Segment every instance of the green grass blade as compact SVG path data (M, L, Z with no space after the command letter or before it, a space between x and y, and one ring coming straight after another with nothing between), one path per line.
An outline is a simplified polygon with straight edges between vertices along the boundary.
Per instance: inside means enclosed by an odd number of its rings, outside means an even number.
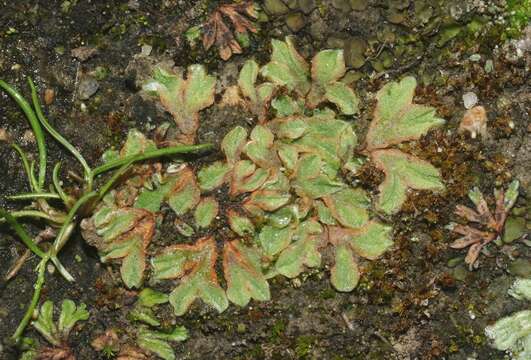
M65 193L62 187L59 177L60 168L61 164L59 161L54 167L53 174L52 178L55 189L65 205L68 209L73 202L73 200L69 195Z
M79 198L69 211L63 224L59 232L54 241L53 245L51 249L51 255L52 261L56 257L59 252L69 239L69 234L72 230L71 225L73 220L81 206L94 197L97 196L97 192L93 191L86 194Z
M37 268L38 273L37 280L34 286L34 292L29 306L23 318L17 327L14 334L12 335L11 340L17 344L27 325L34 315L34 311L39 301L42 288L44 284L45 279L45 275L46 265L48 261L48 256L47 258L42 259Z
M200 145L182 145L164 148L146 152L141 154L134 155L112 161L98 167L93 170L93 176L96 176L107 171L120 167L125 164L129 163L133 163L145 160L166 156L183 153L192 153L204 151L212 149L212 144L202 144Z
M57 216L55 217L38 210L19 210L21 211L16 211L10 212L11 216L13 216L15 219L27 217L47 220L53 223L58 224L62 224L64 220L63 216ZM0 223L6 222L5 221L5 219L0 217Z
M0 218L5 218L8 224L12 227L15 232L29 249L38 256L42 258L46 257L46 254L35 244L33 240L12 215L7 211L1 208L0 209Z
M22 148L16 144L12 144L12 147L16 150L20 157L27 176L31 191L35 191L36 189L36 185L33 180L34 180L34 174L31 173L31 169L29 163L28 158L26 154Z
M2 80L0 80L0 88L3 88L15 101L23 111L29 121L35 136L39 154L39 167L38 186L37 190L41 190L44 185L46 173L46 168L47 152L44 138L44 134L40 123L30 105L18 91Z
M32 193L24 193L5 197L10 200L23 200L42 199L61 199L61 198L58 194L52 193L39 192L36 192Z
M31 89L33 106L35 110L38 119L43 126L53 138L65 147L79 162L83 168L85 181L88 183L91 181L91 170L86 161L79 151L69 142L57 131L53 128L44 115L42 109L40 102L38 97L37 90L31 78L28 78L29 85Z
M102 199L105 195L122 175L125 174L132 164L132 160L119 168L106 183L102 186L98 192L98 199Z

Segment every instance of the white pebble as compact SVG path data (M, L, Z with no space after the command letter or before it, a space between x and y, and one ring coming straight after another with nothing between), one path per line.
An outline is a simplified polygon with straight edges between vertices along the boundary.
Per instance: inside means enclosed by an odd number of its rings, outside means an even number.
M470 109L477 104L478 100L478 98L476 94L472 92L468 92L464 94L463 95L463 100L464 106L466 109Z

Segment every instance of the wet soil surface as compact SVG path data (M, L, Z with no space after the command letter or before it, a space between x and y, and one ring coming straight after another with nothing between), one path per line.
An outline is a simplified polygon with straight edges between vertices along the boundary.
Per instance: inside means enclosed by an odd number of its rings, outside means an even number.
M506 295L515 276L531 277L530 250L524 241L526 235L500 246L491 244L481 256L478 270L469 271L463 261L465 252L448 248L454 237L444 226L457 219L453 213L456 204L469 204L465 194L475 185L491 198L494 187L504 187L515 177L523 185L512 217L524 218L529 229L530 166L529 83L529 35L511 30L511 9L502 1L422 1L328 0L264 1L267 12L243 53L223 63L214 49L206 53L200 44L192 46L181 36L189 27L203 23L219 1L0 1L0 78L29 94L25 79L30 75L40 89L52 89L56 96L45 109L53 125L96 165L104 149L121 144L128 129L135 127L147 133L171 117L141 95L139 85L148 75L149 65L168 60L180 66L203 62L220 79L217 90L234 83L240 65L246 58L268 59L270 39L292 34L305 57L325 48L344 48L353 83L362 101L361 115L352 118L360 138L370 118L375 92L388 80L412 74L420 81L416 102L434 105L448 124L407 148L440 168L448 187L446 194L412 193L402 211L390 220L395 228L395 247L380 260L363 264L364 278L353 293L339 293L330 288L328 268L315 270L292 281L278 277L271 281L272 300L239 308L233 305L220 315L197 302L185 317L173 318L169 307L161 307L168 324L182 324L190 330L190 339L175 345L176 357L182 359L500 359L505 355L491 348L484 334L485 325L526 306ZM136 295L120 285L118 268L100 263L97 254L77 233L60 255L63 262L78 281L68 285L57 273L48 274L42 298L59 302L66 297L86 304L92 316L72 332L68 342L79 359L104 359L89 343L108 328L116 328L126 339L134 330L126 318ZM7 339L19 322L32 295L36 258L32 258L13 281L0 283L0 339ZM217 143L234 124L249 126L254 120L239 110L214 106L201 114L200 140ZM21 205L3 200L5 195L28 191L23 168L11 147L0 139L0 206L15 209ZM25 117L4 92L0 96L0 128L30 152L36 150ZM488 136L473 139L456 131L464 113L463 94L473 92L488 112ZM0 271L3 275L25 248L5 225L0 224ZM51 162L63 161L63 169L81 170L52 139L48 139ZM361 176L362 186L375 191L381 178L369 168ZM0 341L0 359L18 359L18 350ZM29 224L28 229L36 235L40 224ZM39 339L38 334L29 327L25 335ZM163 241L171 241L171 231L162 232ZM94 49L86 53L79 54L80 46ZM147 44L151 50L148 55L140 53ZM215 152L202 162L217 158Z

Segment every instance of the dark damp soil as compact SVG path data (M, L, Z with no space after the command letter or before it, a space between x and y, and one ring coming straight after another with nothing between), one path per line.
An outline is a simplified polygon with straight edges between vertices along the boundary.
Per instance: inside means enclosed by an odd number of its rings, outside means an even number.
M362 101L361 115L353 120L360 139L366 130L375 92L388 80L411 74L419 80L417 102L433 105L449 123L406 148L440 167L448 188L446 194L412 193L402 211L393 218L396 246L379 261L363 263L365 275L353 293L338 293L330 287L327 268L315 270L292 281L281 278L271 280L272 300L239 308L232 305L220 316L197 302L185 317L173 318L169 307L160 308L166 323L187 326L191 338L174 346L178 359L503 359L504 354L490 348L484 334L485 325L526 306L506 295L515 276L530 276L530 250L524 241L489 246L476 271L468 271L463 262L464 252L448 248L454 238L444 226L457 218L452 214L456 204L467 204L466 193L475 185L490 197L495 187L505 186L515 177L523 184L513 217L524 217L529 230L530 168L529 82L529 30L526 44L512 39L525 39L520 20L515 18L520 2L462 0L428 1L327 0L285 1L289 6L271 7L281 1L264 1L269 14L261 18L259 34L253 35L248 49L224 63L213 50L205 52L200 45L190 46L182 35L189 27L201 24L220 1L27 1L0 1L0 78L29 95L25 80L30 75L40 89L53 89L56 97L46 110L52 124L85 154L90 164L96 164L105 148L120 145L128 129L135 127L148 132L171 117L141 96L139 84L148 76L149 65L169 60L180 66L203 62L219 78L218 91L235 82L240 64L251 56L265 63L269 55L269 41L292 33L306 58L320 49L344 47L353 83ZM61 259L78 281L68 285L57 273L48 274L42 298L59 302L66 297L86 304L92 316L72 332L68 342L79 359L102 359L89 343L108 328L117 328L126 339L133 329L126 316L136 295L122 287L117 268L99 263L97 254L77 233L61 254ZM0 339L7 339L19 322L32 295L36 259L32 258L13 281L0 283ZM240 110L215 106L202 113L199 140L217 143L235 125L251 126L254 119ZM5 201L3 196L28 190L22 166L10 146L0 140L0 206L15 209L21 204ZM489 138L472 139L456 132L464 111L462 96L467 92L474 92L488 113ZM24 116L3 92L0 96L0 128L30 153L36 149ZM5 225L0 225L0 271L2 276L25 249ZM52 139L48 139L51 162L63 161L62 169L81 170ZM359 181L368 189L375 191L382 176L368 166L363 170ZM84 100L79 86L89 78L98 82L98 91ZM94 47L96 54L83 61L74 58L71 51L82 46ZM0 342L0 359L17 359L20 353L6 342ZM172 240L172 226L164 223L160 242ZM216 151L192 165L218 158ZM149 56L139 56L144 45L152 47ZM27 225L32 234L38 233L38 223ZM29 327L25 335L38 339L39 335Z

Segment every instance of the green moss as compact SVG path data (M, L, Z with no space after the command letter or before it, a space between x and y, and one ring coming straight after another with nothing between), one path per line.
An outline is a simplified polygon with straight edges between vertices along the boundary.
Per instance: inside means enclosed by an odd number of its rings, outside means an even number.
M271 331L270 340L273 342L277 342L282 336L286 328L286 324L285 320L281 319L277 319L271 329Z
M310 351L312 347L316 340L317 339L313 336L309 335L303 335L296 338L295 353L297 358L303 358L310 353Z
M502 40L505 39L518 38L521 34L522 30L527 26L531 19L531 0L507 0L507 16L505 20L507 25L503 34L502 35Z
M326 288L320 292L320 297L324 300L331 299L335 298L336 294L336 292L334 289L330 288Z

